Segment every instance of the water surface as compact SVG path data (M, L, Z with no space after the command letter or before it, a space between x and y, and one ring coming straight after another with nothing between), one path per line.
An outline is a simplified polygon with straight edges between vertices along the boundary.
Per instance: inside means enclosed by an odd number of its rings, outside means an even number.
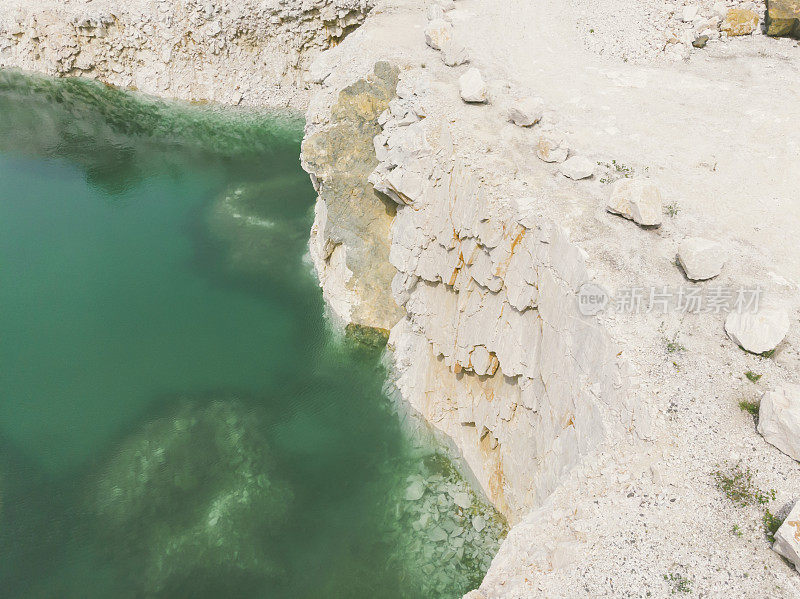
M364 348L330 333L318 288L303 258L315 195L297 160L303 123L295 117L173 106L75 80L58 82L0 72L0 555L0 582L4 597L456 597L480 580L502 527L444 459L410 446L384 393L379 348ZM452 497L468 492L470 508L455 507Z

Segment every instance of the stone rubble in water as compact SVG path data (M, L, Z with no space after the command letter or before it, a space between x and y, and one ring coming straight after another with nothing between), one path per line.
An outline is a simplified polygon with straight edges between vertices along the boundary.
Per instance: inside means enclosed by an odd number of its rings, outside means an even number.
M463 101L469 103L483 103L487 101L487 87L478 69L473 67L468 70L459 79L460 94Z
M561 164L560 171L564 176L574 180L578 180L588 178L593 176L595 167L595 164L587 158L580 156L573 156Z
M743 9L730 9L725 18L720 26L720 30L726 33L729 37L750 35L755 30L759 20L757 13L751 10Z
M542 118L544 110L544 102L541 98L535 97L525 97L514 101L508 110L508 116L509 120L516 125L523 127L529 127L539 122Z
M773 550L780 554L792 563L800 573L800 501L797 501L791 510L781 526L775 534L775 541L773 545Z
M800 0L767 0L766 27L766 34L772 36L791 36L800 38Z
M787 384L773 390L767 391L761 399L759 412L758 431L766 441L794 459L800 461L800 385Z
M727 257L725 250L719 243L699 237L690 237L681 242L676 256L688 279L695 281L707 280L718 276L721 272Z
M416 472L405 478L399 491L401 499L385 512L396 516L386 526L396 532L396 548L395 557L406 578L411 581L412 596L433 597L451 596L459 597L469 589L477 587L506 533L506 525L492 507L479 497L459 474L448 458L436 453L425 458ZM414 536L402 531L415 530Z
M569 149L564 139L551 133L547 133L542 135L539 139L536 152L538 158L545 162L554 163L560 163L565 161L568 157L569 153Z
M427 45L436 50L441 50L446 43L452 40L452 25L447 21L441 18L430 21L425 30L425 40Z
M624 178L615 182L612 186L610 197L607 207L608 211L633 221L642 226L658 226L662 223L663 213L663 203L660 191L656 185L646 179Z
M784 339L789 329L789 318L786 310L774 308L762 308L757 313L732 311L727 317L725 323L725 331L731 339L742 348L752 353L760 354L774 350Z

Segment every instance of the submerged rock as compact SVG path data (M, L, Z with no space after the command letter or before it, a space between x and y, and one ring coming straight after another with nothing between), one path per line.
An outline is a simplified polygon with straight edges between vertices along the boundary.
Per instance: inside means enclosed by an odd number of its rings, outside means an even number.
M216 401L204 407L185 405L172 415L155 420L125 440L101 470L89 495L89 511L96 516L105 543L104 550L116 558L130 560L139 592L148 596L174 596L209 590L207 585L215 585L214 592L225 593L229 590L216 588L221 580L233 590L243 585L262 584L280 575L279 548L272 546L271 537L284 525L293 495L287 484L275 478L268 448L260 433L261 423L235 401Z

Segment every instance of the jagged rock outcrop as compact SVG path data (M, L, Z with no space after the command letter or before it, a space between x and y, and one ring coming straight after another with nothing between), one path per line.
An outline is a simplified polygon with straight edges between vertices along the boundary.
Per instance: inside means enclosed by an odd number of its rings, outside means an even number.
M301 4L275 0L226 3L215 0L184 0L177 2L135 0L121 4L104 1L88 3L69 0L44 6L34 6L21 0L10 0L0 14L0 67L11 66L58 76L79 76L90 77L124 88L135 88L147 93L195 101L212 101L230 104L282 104L301 107L305 104L304 94L299 93L308 64L319 51L336 44L362 22L372 6L372 0L310 0Z
M378 117L389 107L397 86L398 69L386 63L378 63L371 75L343 89L332 109L328 127L309 136L304 141L302 151L302 165L310 174L319 195L315 210L315 219L310 240L311 254L326 299L335 316L344 323L388 330L400 319L402 312L390 297L391 283L395 271L389 261L389 229L395 213L395 205L376 192L368 181L369 175L378 163L372 139L380 132Z

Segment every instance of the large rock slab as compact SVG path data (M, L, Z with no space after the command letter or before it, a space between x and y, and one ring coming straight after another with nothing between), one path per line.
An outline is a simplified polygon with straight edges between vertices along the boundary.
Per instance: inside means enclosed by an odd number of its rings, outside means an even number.
M772 549L793 563L798 571L800 571L800 500L794 506L785 520L775 535L775 542Z
M800 0L767 0L766 25L766 34L772 36L791 36L800 38Z
M789 329L789 318L785 310L775 309L763 309L756 313L744 312L731 312L725 320L725 329L729 337L742 348L750 352L759 354L771 351L784 339Z
M759 414L758 432L763 436L766 441L794 459L800 461L800 385L785 385L774 390L767 391L761 399Z
M629 179L625 178L617 181L613 184L607 208L609 212L622 216L643 226L660 226L663 216L663 203L659 188L650 181L642 179Z
M691 280L696 281L710 279L720 274L726 260L726 253L719 243L707 239L696 237L691 237L685 239L679 246L677 258L687 277Z

